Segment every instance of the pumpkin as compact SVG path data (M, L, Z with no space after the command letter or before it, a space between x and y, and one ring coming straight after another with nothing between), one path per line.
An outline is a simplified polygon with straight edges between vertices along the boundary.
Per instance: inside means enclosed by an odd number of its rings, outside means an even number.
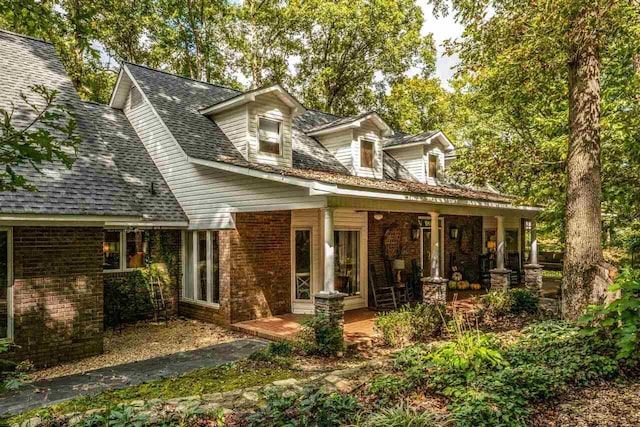
M448 287L453 290L457 289L458 285L458 282L453 280L450 280L448 283Z
M480 283L473 283L470 285L471 289L476 290L480 290L481 288L481 287Z
M462 279L462 274L459 272L454 272L452 275L452 280L457 281L461 281Z
M458 289L465 290L469 288L469 283L466 281L460 281L458 285Z

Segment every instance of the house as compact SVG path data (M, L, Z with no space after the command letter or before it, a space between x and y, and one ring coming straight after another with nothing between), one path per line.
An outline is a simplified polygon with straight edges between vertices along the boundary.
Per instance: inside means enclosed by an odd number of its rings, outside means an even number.
M493 289L507 286L513 270L522 272L528 262L526 280L536 286L540 271L536 265L535 220L539 207L517 205L512 197L492 191L448 183L442 176L455 157L455 148L441 131L410 135L394 132L375 111L342 118L306 107L279 85L243 92L124 62L108 106L80 101L50 43L0 31L0 108L15 108L18 124L30 114L20 95L37 83L59 91L59 100L75 113L83 140L76 163L70 171L58 164L43 166L41 174L25 167L24 172L40 191L0 192L0 333L18 345L11 356L44 366L101 352L105 317L111 308L103 296L140 267L148 256L172 264L170 282L164 292L171 313L228 324L287 313L312 313L318 301L338 291L345 310L371 306L369 273L376 272L372 282L383 280L391 267L410 272L413 263L422 268L426 290L439 289L455 267L469 280L479 280L482 254L496 253L491 278Z

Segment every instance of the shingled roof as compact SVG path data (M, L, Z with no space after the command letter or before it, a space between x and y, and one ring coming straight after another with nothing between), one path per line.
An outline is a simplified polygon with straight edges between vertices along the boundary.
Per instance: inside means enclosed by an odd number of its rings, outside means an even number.
M75 116L82 142L78 150L76 161L70 171L59 162L42 164L41 173L26 165L16 168L17 172L26 176L29 182L37 187L38 191L32 192L22 190L0 193L0 214L86 215L126 217L133 217L140 220L187 220L184 214L171 194L172 203L165 194L158 198L144 197L137 186L153 174L142 158L146 153L143 148L143 154L127 153L138 160L139 171L122 160L120 153L114 153L110 148L136 143L137 139L127 120L123 116L114 122L109 119L122 113L112 111L107 107L88 105L80 100L51 44L0 30L0 108L14 112L13 123L20 128L31 121L34 113L21 98L21 94L28 95L30 100L42 103L29 89L35 85L43 85L49 89L59 91L56 102L68 108ZM108 143L104 141L103 136L108 136Z

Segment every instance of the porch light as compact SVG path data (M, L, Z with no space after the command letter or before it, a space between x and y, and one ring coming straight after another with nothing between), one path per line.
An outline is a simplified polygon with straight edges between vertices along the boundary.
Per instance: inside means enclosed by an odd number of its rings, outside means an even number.
M456 227L451 227L450 230L450 239L453 240L457 240L458 238L459 233L459 229Z
M383 219L384 217L382 213L375 213L377 214L373 214L375 215L373 216L375 220L379 221Z
M419 239L420 230L419 227L418 227L414 225L411 230L411 239L415 241Z

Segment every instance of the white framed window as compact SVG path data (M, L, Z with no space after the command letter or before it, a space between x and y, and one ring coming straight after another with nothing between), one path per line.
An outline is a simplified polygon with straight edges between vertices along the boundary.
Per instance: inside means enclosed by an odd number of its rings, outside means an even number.
M427 155L427 177L432 178L437 178L438 173L440 164L440 158L437 154L429 153Z
M185 231L183 235L183 278L181 299L193 302L218 306L220 301L219 236L218 231L204 230Z
M313 256L313 244L312 240L313 236L311 228L294 228L292 237L293 243L293 256L294 260L293 283L293 297L294 301L311 301L313 290Z
M6 339L11 340L14 338L13 333L13 243L12 228L0 227L0 340Z
M103 247L103 272L115 272L130 271L145 267L147 258L150 253L149 244L150 238L148 230L104 230Z
M264 117L258 116L258 148L259 152L275 155L282 155L282 121L270 119Z
M374 141L366 139L360 139L360 168L374 169Z

